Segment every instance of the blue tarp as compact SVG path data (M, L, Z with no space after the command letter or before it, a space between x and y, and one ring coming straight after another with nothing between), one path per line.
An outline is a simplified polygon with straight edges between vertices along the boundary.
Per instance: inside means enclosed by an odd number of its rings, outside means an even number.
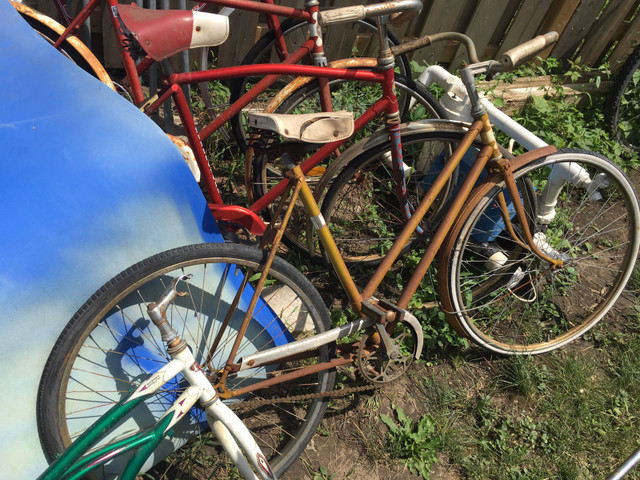
M3 473L14 479L33 479L47 467L36 428L36 393L43 366L56 338L73 314L96 289L123 269L151 255L180 245L220 240L218 230L197 184L176 149L159 128L128 102L61 56L24 22L7 1L0 0L0 91L1 99L0 114L0 267L1 383L5 391L0 401L4 434L0 440L0 463Z

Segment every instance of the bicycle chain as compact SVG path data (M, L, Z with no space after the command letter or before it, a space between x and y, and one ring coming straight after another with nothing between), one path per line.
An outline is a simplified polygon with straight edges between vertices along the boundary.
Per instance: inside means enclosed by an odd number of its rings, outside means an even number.
M349 395L353 393L358 393L371 390L376 390L382 388L383 385L366 385L358 387L350 387L342 389L320 392L312 394L296 395L283 397L279 397L267 399L260 399L244 401L226 405L234 410L243 410L253 408L257 408L261 406L282 403L287 403L317 398L330 397L337 397Z

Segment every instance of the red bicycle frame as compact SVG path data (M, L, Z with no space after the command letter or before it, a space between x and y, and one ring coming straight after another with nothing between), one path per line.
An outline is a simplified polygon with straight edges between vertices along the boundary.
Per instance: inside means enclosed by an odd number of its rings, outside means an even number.
M394 90L394 69L379 71L343 69L300 65L278 64L258 64L222 68L213 70L187 73L178 73L170 75L166 78L168 85L161 90L157 99L147 108L149 114L155 112L165 100L172 97L176 105L188 139L192 147L207 190L211 195L213 202L210 206L214 211L217 205L224 205L206 157L202 142L226 121L225 116L231 116L238 112L268 87L274 78L284 75L306 76L325 79L337 79L378 83L383 86L383 93L381 98L355 120L354 128L357 132L377 116L383 113L390 115L398 112L398 105ZM190 84L251 75L265 75L264 84L259 83L231 106L222 116L217 118L198 133L191 114L188 103L181 86ZM303 173L307 173L330 155L349 139L345 139L324 145L301 165ZM249 207L250 212L258 213L276 200L286 189L289 180L284 179ZM264 222L258 230L251 232L258 234L264 232ZM293 55L287 61L295 59Z
M311 25L316 23L312 16L319 11L318 6L312 6L302 9L275 5L273 0L252 1L248 0L207 0L198 4L192 9L197 11L204 10L209 5L216 5L223 6L261 13L265 15L269 26L276 35L276 49L282 62L289 57L280 27L279 16L288 17L304 20ZM118 0L107 0L112 23L118 42L128 85L134 102L139 105L146 100L138 77L153 64L154 60L148 56L136 65L134 61L124 48L124 37L120 30L120 25L117 16ZM54 44L56 48L60 47L68 36L76 34L102 0L90 0L75 18L71 18L62 0L53 0L61 16L68 26L63 33ZM306 46L300 47L295 53L298 54L296 62L309 52L323 54L322 42L317 42L318 36L313 36L308 40L313 40L310 51ZM329 98L327 91L325 96Z

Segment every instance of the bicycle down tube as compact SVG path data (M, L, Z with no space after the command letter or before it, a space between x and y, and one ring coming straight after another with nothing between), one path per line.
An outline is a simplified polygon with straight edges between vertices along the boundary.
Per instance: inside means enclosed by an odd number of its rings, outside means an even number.
M147 113L155 112L170 95L174 98L189 141L194 148L194 153L208 191L212 193L214 204L223 204L205 154L202 142L231 117L243 108L263 91L267 86L255 87L228 109L226 113L219 117L198 133L188 108L188 102L181 89L182 85L250 75L267 75L271 76L288 75L302 75L333 79L341 79L383 84L383 97L355 120L354 130L359 131L379 114L397 109L397 101L392 93L394 74L392 69L380 71L338 69L301 65L269 64L259 64L222 68L210 71L172 74L168 78L169 83L154 102L147 107ZM307 173L350 139L345 139L324 145L313 155L302 164L303 173ZM258 213L276 200L286 189L286 180L283 180L266 194L249 207L252 212Z

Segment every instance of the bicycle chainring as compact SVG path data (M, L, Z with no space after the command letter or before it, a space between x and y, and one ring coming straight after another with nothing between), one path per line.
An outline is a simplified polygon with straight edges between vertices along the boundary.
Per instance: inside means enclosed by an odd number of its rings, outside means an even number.
M360 372L367 381L376 384L387 383L397 379L405 373L413 361L420 354L422 333L416 330L416 326L406 321L398 321L395 326L393 331L389 338L395 348L393 352L388 352L384 341L373 341L380 338L380 333L365 334L361 339L358 351L357 364Z

